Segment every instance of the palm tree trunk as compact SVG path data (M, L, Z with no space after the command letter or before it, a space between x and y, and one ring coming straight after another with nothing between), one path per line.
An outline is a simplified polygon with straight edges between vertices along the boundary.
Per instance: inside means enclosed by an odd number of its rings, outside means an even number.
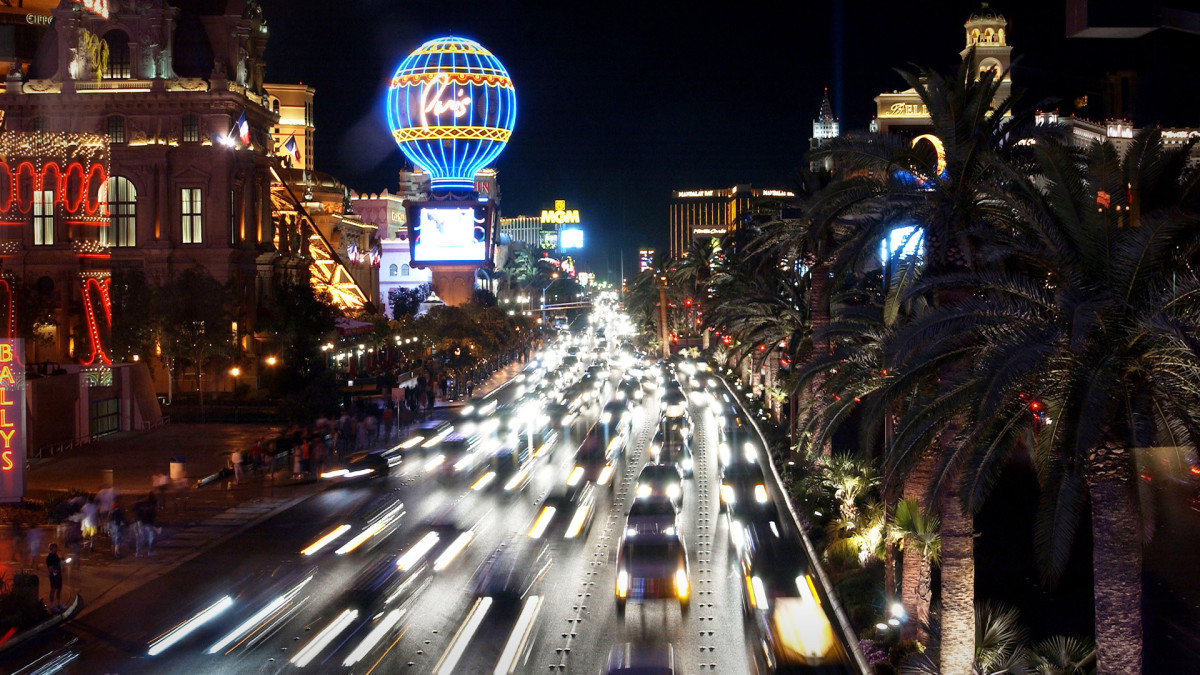
M929 645L929 596L922 597L919 589L922 575L922 569L925 564L923 553L914 544L908 543L903 548L901 583L901 602L909 619L903 626L903 638L908 639L915 639L925 645ZM915 500L924 506L932 477L934 456L930 452L919 461L908 473L903 488L903 498Z
M889 611L895 601L896 583L896 545L889 535L884 541L884 575L885 609ZM884 507L884 523L887 524L893 521L895 514L895 498L894 491L886 487L883 491Z
M810 324L814 336L820 335L830 322L830 315L827 291L829 276L829 268L827 264L815 264L810 271L810 287L809 292L810 314ZM813 378L808 389L808 403L812 410L811 414L818 423L814 428L818 428L828 405L824 388L824 375L819 375ZM830 344L827 338L822 337L813 339L813 358L820 358L830 355ZM819 450L821 455L828 456L831 452L831 444L827 442Z
M1122 451L1100 448L1089 458L1086 478L1090 495L1092 512L1095 627L1097 650L1097 674L1102 675L1135 675L1141 672L1143 640L1142 611L1142 550L1134 491Z
M939 497L941 552L941 610L940 615L941 637L940 665L942 675L972 675L975 652L974 571L973 547L974 541L973 516L965 511L958 495L962 477L957 471L947 488Z

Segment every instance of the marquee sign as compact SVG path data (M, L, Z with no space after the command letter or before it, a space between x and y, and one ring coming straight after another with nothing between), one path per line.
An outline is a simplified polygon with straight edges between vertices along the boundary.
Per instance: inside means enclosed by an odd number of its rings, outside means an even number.
M541 210L540 222L543 224L576 224L580 223L580 214L579 209L567 210L565 200L555 200L555 206L554 210Z
M432 191L456 190L469 191L476 189L475 175L499 155L508 141L515 124L516 98L512 81L501 62L478 42L458 37L446 37L428 41L416 49L399 65L389 84L386 101L388 123L394 139L407 158L430 175Z
M23 352L23 340L19 338L0 339L0 502L20 501L25 492L25 473L27 444L25 384L24 367L20 362Z

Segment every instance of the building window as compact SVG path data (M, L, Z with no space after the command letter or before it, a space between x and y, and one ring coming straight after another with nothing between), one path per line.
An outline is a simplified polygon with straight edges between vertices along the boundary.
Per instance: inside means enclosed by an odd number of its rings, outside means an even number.
M389 276L393 277L397 276L398 272L398 266L395 264L391 264L389 267Z
M124 117L118 115L108 116L108 136L110 144L124 144L126 139L125 132L125 121Z
M193 115L184 115L182 122L182 141L190 143L199 142L199 121L197 116Z
M182 242L186 244L202 244L202 190L198 188L182 188L181 193L181 208Z
M51 189L34 192L33 211L34 245L54 245L54 193Z
M129 38L123 31L113 30L105 34L103 40L108 52L107 66L103 75L104 79L129 79L131 75L131 64L129 42Z
M113 176L108 182L108 190L107 194L110 223L109 228L104 232L103 243L120 247L131 247L136 245L136 189L128 179L120 176Z
M33 131L37 133L45 133L49 131L49 124L47 118L39 116L33 119Z
M401 265L401 276L406 277L410 276L411 269L408 264Z

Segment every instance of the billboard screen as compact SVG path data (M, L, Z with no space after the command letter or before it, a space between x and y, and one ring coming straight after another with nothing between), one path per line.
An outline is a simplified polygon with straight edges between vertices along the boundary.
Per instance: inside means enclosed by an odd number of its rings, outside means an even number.
M445 204L424 203L415 205L409 215L409 223L413 262L419 266L445 264L472 264L483 265L490 262L491 210L489 204L460 203Z
M23 352L21 339L0 339L0 502L18 501L24 496L27 434L25 408L25 383L24 368L20 362Z
M584 234L582 229L576 228L567 228L562 231L560 240L561 248L565 250L570 249L581 249L584 245Z

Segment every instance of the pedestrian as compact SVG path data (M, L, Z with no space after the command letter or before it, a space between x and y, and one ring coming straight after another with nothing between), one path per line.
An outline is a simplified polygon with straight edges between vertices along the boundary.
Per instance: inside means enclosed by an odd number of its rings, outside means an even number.
M153 475L152 482L154 489L158 496L156 502L159 509L166 509L167 492L170 481L168 475L160 472Z
M234 450L230 457L233 468L235 481L235 484L240 484L243 473L243 453L239 450Z
M389 404L384 407L382 415L383 431L385 440L391 440L392 435L394 416L391 405Z
M111 486L107 486L99 491L96 496L100 522L101 525L106 525L117 498L117 492L115 488Z
M115 503L108 519L108 529L112 544L112 550L114 558L120 558L122 538L126 532L126 516L119 499Z
M153 492L147 494L145 498L134 506L136 525L137 546L135 557L147 557L153 555L152 550L157 529L155 524L157 507Z
M28 553L28 558L35 569L41 568L39 559L44 539L44 531L40 528L36 527L29 530L25 536L25 542Z
M90 553L94 548L94 538L98 528L98 518L99 508L94 499L90 499L81 510L82 517L81 522L81 534Z
M49 547L49 553L46 558L48 576L50 591L49 598L51 611L57 613L64 609L61 604L62 578L62 563L61 559L58 555L58 549L57 544L52 543Z

